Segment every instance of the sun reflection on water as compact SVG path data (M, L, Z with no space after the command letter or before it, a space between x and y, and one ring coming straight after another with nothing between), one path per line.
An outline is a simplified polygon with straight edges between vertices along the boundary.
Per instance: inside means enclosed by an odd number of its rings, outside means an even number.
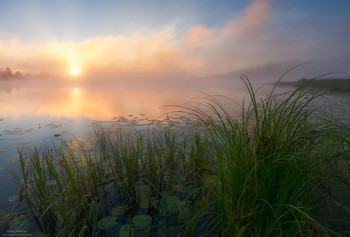
M163 106L168 105L183 103L199 95L191 90L191 86L174 83L170 85L158 83L159 84L141 83L125 83L127 81L110 83L92 83L77 84L69 82L54 82L46 83L34 80L25 84L21 84L19 89L13 87L10 94L0 88L0 116L8 118L24 118L28 115L35 116L40 116L65 117L74 118L82 116L93 119L104 120L108 120L116 116L126 116L130 114L137 114L144 113L151 118L155 118L173 108ZM205 91L211 94L213 90L216 94L225 95L232 94L232 87L227 86L220 86L218 82L217 89L210 85L210 91L208 91L209 86L203 83L194 86L199 91ZM243 92L236 90L234 96L241 98Z

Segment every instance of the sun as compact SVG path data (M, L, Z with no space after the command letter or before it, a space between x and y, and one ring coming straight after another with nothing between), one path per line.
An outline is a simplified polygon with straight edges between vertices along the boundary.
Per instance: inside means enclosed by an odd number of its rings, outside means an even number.
M71 75L76 76L80 73L80 68L77 66L72 66L70 70Z

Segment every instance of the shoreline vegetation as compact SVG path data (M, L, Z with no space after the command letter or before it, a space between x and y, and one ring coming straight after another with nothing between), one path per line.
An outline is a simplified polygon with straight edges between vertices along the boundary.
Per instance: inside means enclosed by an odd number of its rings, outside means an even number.
M273 94L264 99L256 98L254 90L248 79L242 78L250 95L250 103L241 105L241 118L233 117L228 110L213 97L208 96L199 104L173 107L177 114L181 112L195 122L191 126L182 128L161 128L144 133L139 131L126 132L121 128L113 132L100 129L95 131L95 142L89 147L81 144L79 149L73 149L68 142L43 152L36 150L27 156L20 150L20 170L11 172L14 181L20 189L19 201L10 214L1 217L5 232L20 230L27 231L32 229L42 236L153 236L345 236L350 234L349 218L350 214L349 192L350 186L349 166L350 140L349 124L343 124L326 114L321 117L310 104L322 94L299 88L282 98Z
M331 92L337 92L350 93L350 78L336 78L316 79L306 79L304 78L297 81L293 81L281 82L278 84L281 86L293 86L298 87L320 89L325 90Z

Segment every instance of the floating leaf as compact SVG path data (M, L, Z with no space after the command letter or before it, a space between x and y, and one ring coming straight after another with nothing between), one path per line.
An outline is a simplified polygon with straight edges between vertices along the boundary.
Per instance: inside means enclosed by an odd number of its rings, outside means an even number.
M159 201L156 197L144 198L141 197L140 207L145 209L148 208L152 207L157 208Z
M7 146L9 147L20 146L24 146L32 144L32 142L20 142L16 143L12 143Z
M0 167L0 171L4 169L4 167Z
M184 188L183 185L179 184L177 186L176 184L175 192L182 193L184 192Z
M152 223L152 219L149 215L141 214L142 215L137 215L133 217L132 222L136 225L141 226L143 227L148 226Z
M46 183L47 186L52 186L57 185L57 182L54 180L48 180Z
M160 196L163 197L169 196L169 193L165 191L161 191L163 192L160 192Z
M146 208L144 209L149 208L150 201L149 203L150 200L147 198L141 198L140 207L142 208Z
M112 209L112 215L115 216L123 215L126 211L127 210L127 206L118 206L120 207L116 207Z
M128 224L125 224L127 225L123 225L120 229L119 232L119 236L122 237L133 237L134 235L134 230L132 226Z
M104 218L99 221L98 221L96 225L98 229L103 230L105 230L116 225L118 225L117 220L117 219L118 218L114 217L109 216L109 217Z
M55 137L57 137L61 136L61 134L54 134Z
M35 129L31 128L27 128L29 129L25 129L24 132L26 133L30 133Z
M4 152L10 149L10 147L6 147L4 148L0 148L0 152Z
M10 202L15 202L18 198L20 196L16 195L13 195L9 197L8 200Z
M22 147L24 148L29 149L33 149L37 146L34 144L29 144L24 146Z
M180 199L176 196L169 196L167 199L167 210L170 212L175 212L177 211L179 206L180 206Z
M7 160L8 163L14 163L20 160L20 156L17 154L18 155L14 155Z
M18 231L25 231L29 228L30 224L29 220L28 219L27 220L25 215L21 215L9 222L9 231L13 232Z
M17 137L15 138L11 138L7 140L9 141L14 141L23 140L26 138L22 137Z
M63 125L50 123L49 124L45 124L45 126L52 128L58 128L62 126Z
M161 213L168 212L177 212L180 205L180 200L177 196L173 196L165 195L161 198L160 203L160 211Z

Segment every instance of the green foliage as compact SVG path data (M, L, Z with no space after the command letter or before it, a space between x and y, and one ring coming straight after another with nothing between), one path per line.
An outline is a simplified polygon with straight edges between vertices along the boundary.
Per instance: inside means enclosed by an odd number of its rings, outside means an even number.
M115 216L124 215L127 210L128 207L126 206L118 206L120 207L116 207L112 209L112 215Z
M96 223L96 227L101 230L105 230L112 227L117 225L119 223L115 222L117 221L117 218L116 217L112 217L108 216L110 217L106 217L100 220Z
M21 215L17 217L16 218L9 222L9 230L14 232L19 231L27 231L29 226L30 226L29 220L27 219L25 215Z
M169 213L173 212L177 212L180 204L180 198L174 195L168 195L166 192L162 197L160 201L160 211L161 213L165 213L169 212Z
M239 123L214 97L207 97L207 103L202 103L202 107L183 107L186 111L199 119L206 127L208 132L216 161L215 166L211 167L212 173L208 173L203 178L203 185L206 191L198 203L199 207L188 225L191 235L200 221L206 220L209 232L218 229L222 236L234 234L234 235L275 236L284 235L288 236L317 234L324 235L330 235L329 230L313 218L313 214L322 208L328 206L333 197L322 188L326 182L339 183L334 173L324 170L325 167L330 167L335 160L341 161L339 155L343 152L339 149L345 140L340 137L345 135L347 144L349 144L349 130L339 128L334 121L313 117L313 109L308 105L321 94L312 94L299 89L281 98L273 95L273 90L268 98L259 100L255 97L255 93L249 81L245 79L251 101L247 108L243 107Z
M152 217L148 215L142 214L143 215L138 215L133 217L132 220L133 224L134 224L138 226L144 227L149 226L152 222Z
M128 224L125 224L127 225L123 225L120 229L119 232L119 236L122 237L133 237L134 235L134 230L132 226Z

